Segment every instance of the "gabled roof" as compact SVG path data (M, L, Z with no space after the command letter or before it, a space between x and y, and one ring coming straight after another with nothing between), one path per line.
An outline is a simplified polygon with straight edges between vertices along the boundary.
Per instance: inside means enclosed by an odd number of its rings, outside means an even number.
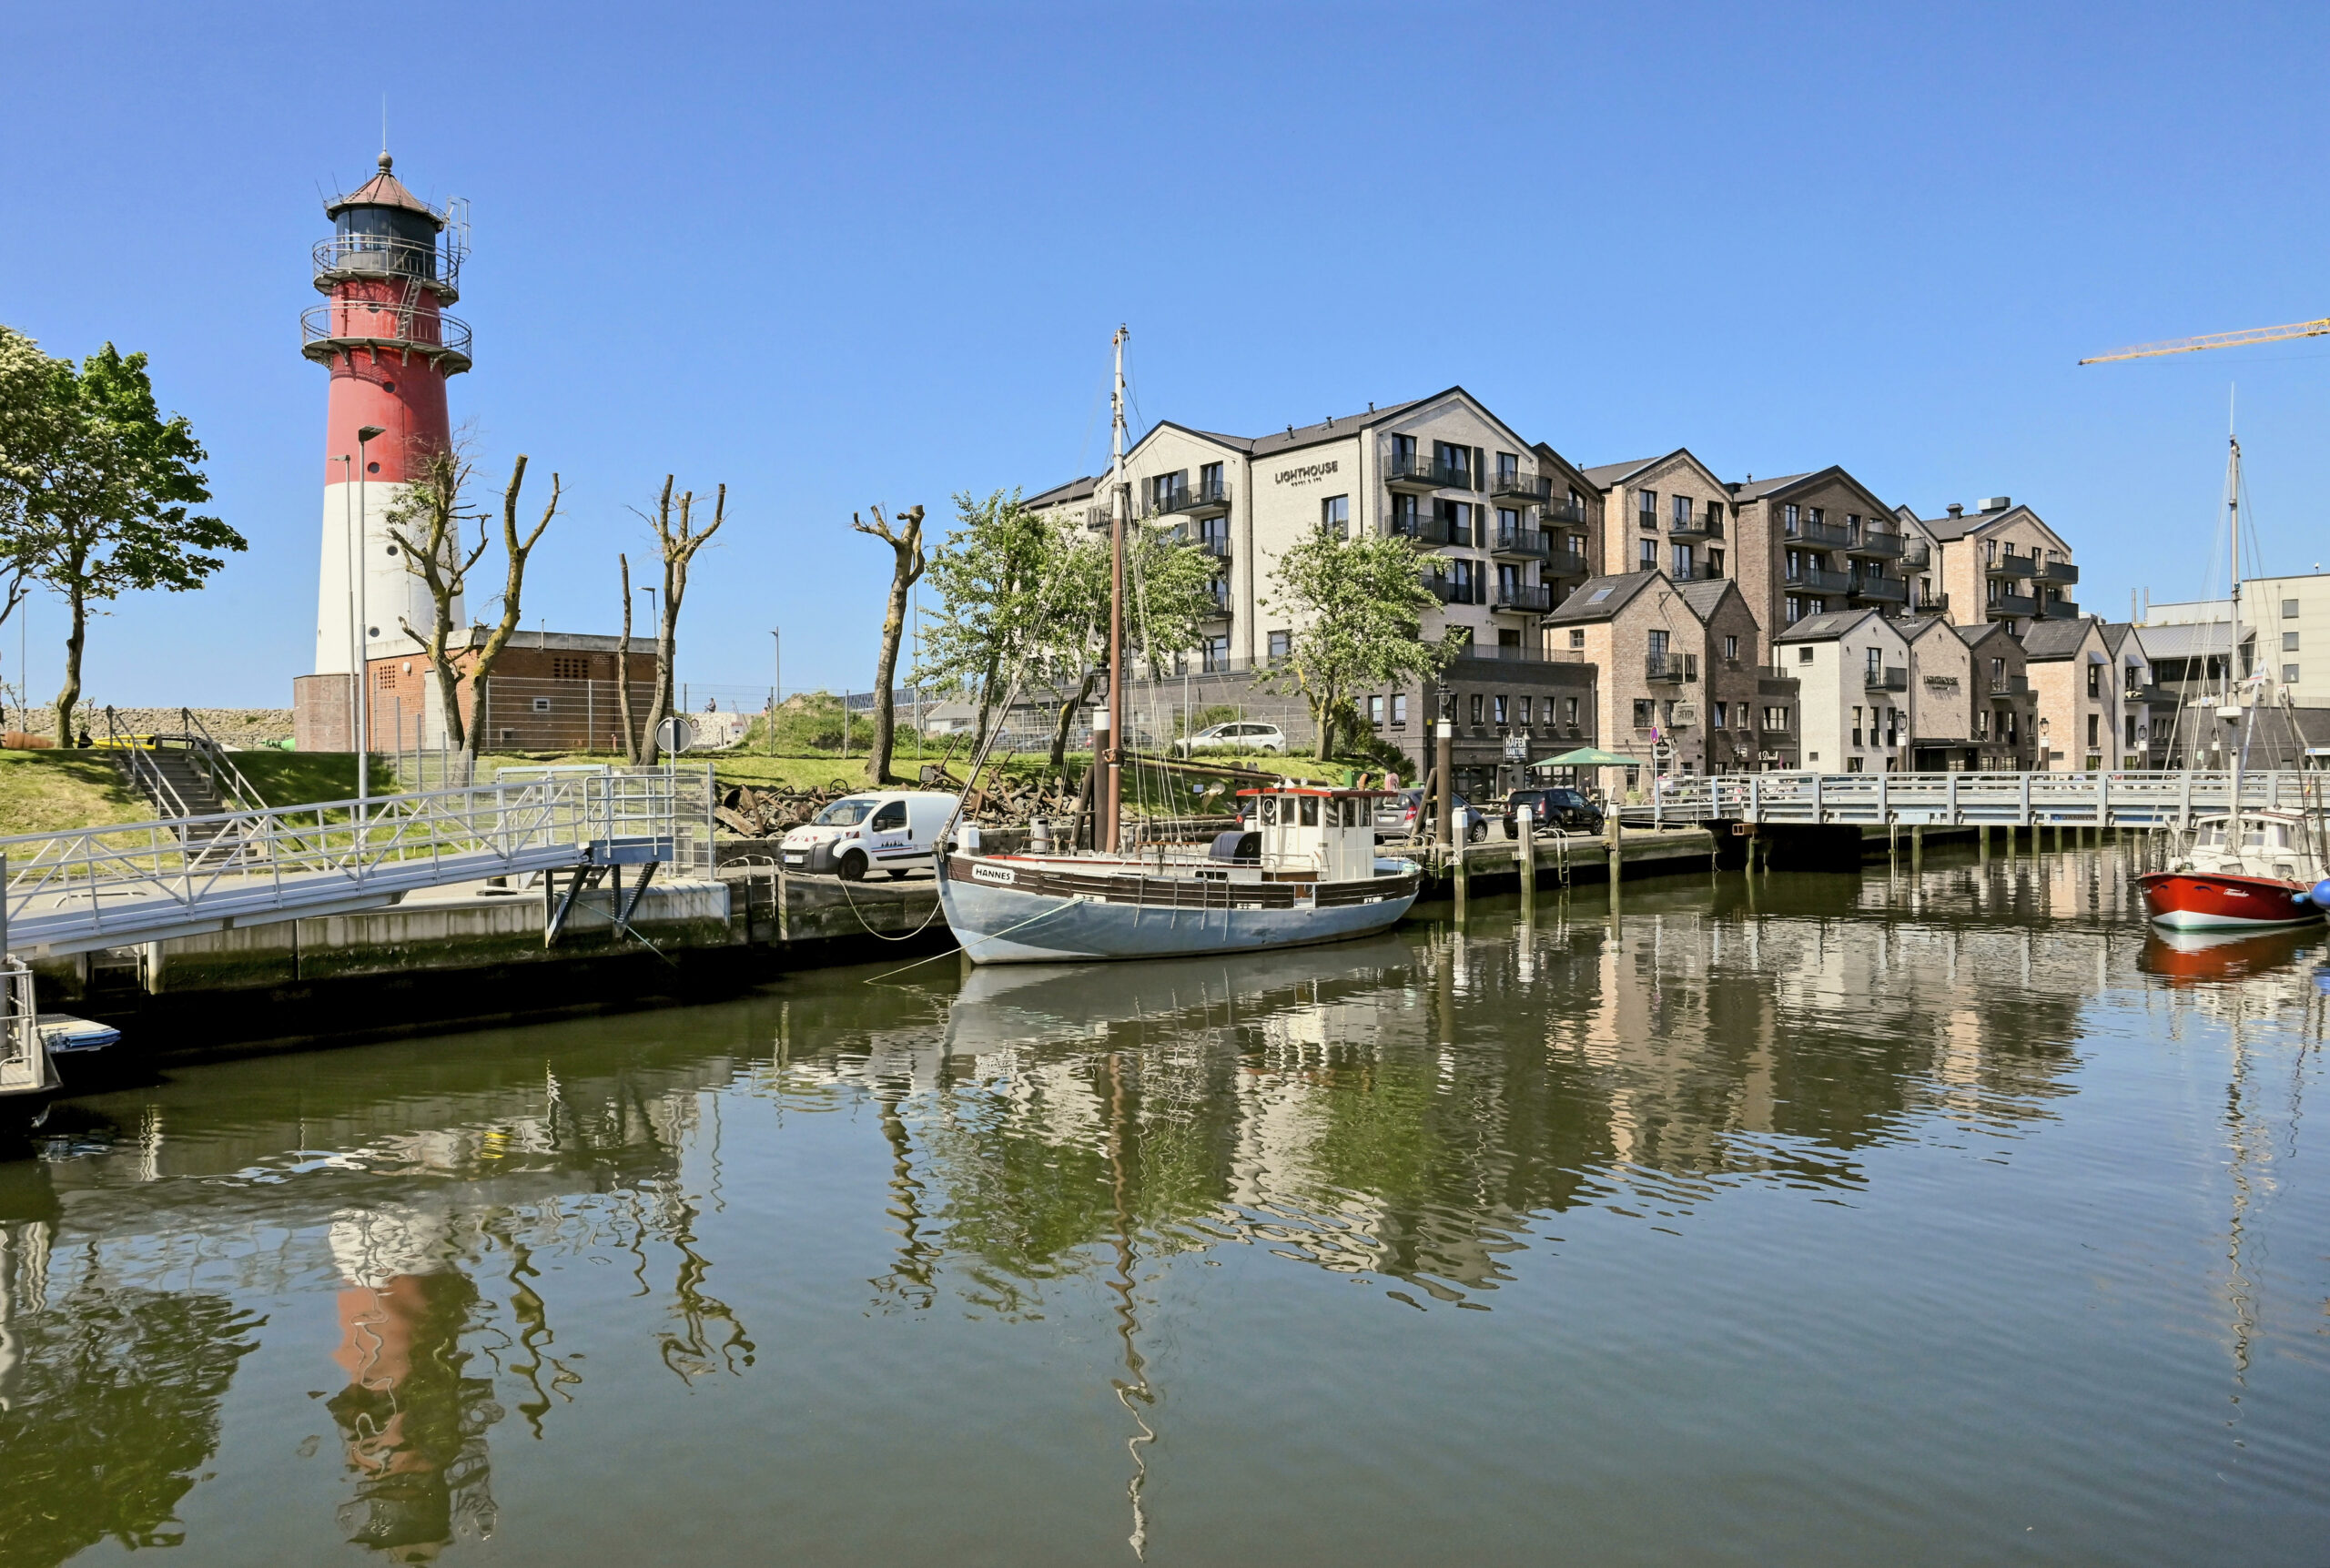
M1840 465L1832 464L1821 470L1783 476L1761 481L1745 481L1730 487L1736 502L1746 503L1774 499L1792 491L1810 489L1820 483L1840 481L1864 497L1869 504L1882 512L1889 511L1881 499Z
M2007 637L2010 642L2015 641L2007 632L2003 622L1986 621L1973 625L1956 625L1952 628L1970 648L1977 647L1993 636Z
M1761 481L1746 481L1727 486L1737 500L1743 502L1764 499L1816 475L1812 470L1768 479Z
M2107 649L2115 659L2120 657L2133 639L2135 652L2142 656L2144 652L2141 640L2134 638L2135 628L2130 622L2103 622L2102 629Z
M2040 620L2029 623L2021 638L2029 659L2034 662L2048 662L2073 657L2088 641L2091 632L2101 623L2097 617L2083 616L2070 620Z
M1532 443L1532 449L1539 458L1541 466L1541 477L1544 466L1548 463L1555 465L1561 472L1573 476L1590 488L1598 491L1601 487L1585 471L1545 441Z
M1026 499L1022 504L1031 508L1044 507L1074 501L1088 499L1096 493L1099 480L1099 476L1083 476Z
M1592 577L1581 585L1569 598L1542 619L1545 624L1585 623L1609 620L1646 590L1667 581L1662 572L1649 570L1617 575Z
M1616 485L1627 482L1646 470L1679 459L1686 460L1714 483L1719 485L1723 483L1707 466L1686 447L1677 449L1660 456L1626 462L1600 465L1582 470L1587 479L1606 492Z
M1677 592L1703 622L1710 621L1727 596L1738 597L1745 602L1733 580L1722 579L1697 581L1677 586Z
M1879 612L1871 608L1825 612L1803 618L1769 640L1773 642L1805 642L1837 640L1872 618L1882 619Z
M392 157L384 150L378 156L378 174L356 190L326 202L325 216L335 218L344 209L356 207L384 207L413 211L426 216L441 229L443 226L443 217L419 198L391 175Z
M2043 531L2060 545L2064 543L2061 536L2029 506L2018 503L1999 511L1950 517L1945 513L1942 517L1917 520L1918 526L1935 541L1947 542L1961 540L2016 517L2026 518Z
M1916 641L1939 628L1949 627L1951 623L1941 614L1930 612L1921 612L1907 616L1895 618L1895 624L1908 640Z

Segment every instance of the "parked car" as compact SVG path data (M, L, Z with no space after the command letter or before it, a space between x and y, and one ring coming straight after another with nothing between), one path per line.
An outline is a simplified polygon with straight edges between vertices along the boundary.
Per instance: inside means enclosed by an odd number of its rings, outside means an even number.
M1401 790L1395 797L1387 797L1379 803L1375 823L1379 835L1393 834L1429 837L1433 824L1427 819L1419 829L1418 815L1428 809L1426 791L1415 788ZM1482 841L1488 834L1487 815L1459 794L1453 802L1452 821L1468 844Z
M1504 828L1508 837L1518 837L1517 810L1523 804L1530 806L1536 828L1593 834L1602 831L1604 814L1577 789L1559 786L1518 790L1503 803Z
M1199 752L1243 750L1283 754L1288 751L1287 737L1279 726L1265 723L1242 721L1212 725L1174 742L1173 749L1178 754L1190 755Z
M888 791L854 794L829 803L808 824L787 832L779 848L785 869L811 874L834 874L844 881L861 881L872 868L885 871L894 880L916 869L934 869L933 844L957 809L957 796L936 791Z

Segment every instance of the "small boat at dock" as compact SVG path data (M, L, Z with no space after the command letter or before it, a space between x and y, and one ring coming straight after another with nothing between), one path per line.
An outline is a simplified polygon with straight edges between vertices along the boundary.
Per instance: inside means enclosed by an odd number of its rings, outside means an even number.
M2178 930L2257 929L2313 924L2325 919L2324 899L2330 899L2330 866L2323 865L2312 842L2315 825L2304 812L2262 808L2201 819L2195 825L2193 847L2173 867L2138 878L2148 914L2154 924Z

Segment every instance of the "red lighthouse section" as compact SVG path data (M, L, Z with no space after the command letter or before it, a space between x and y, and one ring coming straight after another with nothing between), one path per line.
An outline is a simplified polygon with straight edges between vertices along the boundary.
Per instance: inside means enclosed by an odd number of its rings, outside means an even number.
M458 297L458 272L465 248L447 213L423 203L393 176L391 157L383 151L374 178L325 206L335 232L314 248L314 285L329 300L302 313L304 353L330 370L326 484L356 478L341 470L340 458L359 451L358 430L375 425L386 433L368 445L365 477L375 482L402 482L422 454L449 446L451 434L445 379L471 368L469 326L442 309Z

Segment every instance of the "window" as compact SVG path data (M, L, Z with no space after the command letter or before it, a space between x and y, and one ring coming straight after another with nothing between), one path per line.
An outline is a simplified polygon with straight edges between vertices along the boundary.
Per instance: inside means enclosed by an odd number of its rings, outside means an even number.
M1200 470L1200 496L1201 500L1215 501L1225 499L1226 494L1223 478L1223 463L1214 462L1202 465Z
M1393 435L1391 439L1391 459L1394 469L1413 468L1415 462L1417 449L1415 437L1410 435Z
M2294 599L2285 599L2281 602L2281 617L2287 619L2299 617L2299 601Z
M1723 639L1724 656L1727 663L1735 663L1737 662L1739 639L1737 635L1726 635Z
M1666 656L1670 641L1670 633L1665 629L1652 629L1647 633L1647 652L1652 662L1663 663Z
M1767 706L1763 712L1763 729L1768 732L1785 733L1788 727L1788 710L1784 706Z
M1477 727L1484 723L1484 697L1481 693L1473 693L1470 698L1469 709L1471 725Z
M1533 697L1524 694L1518 700L1518 722L1525 729L1533 723Z
M1501 693L1492 698L1492 723L1501 727L1509 723L1508 698Z
M1810 644L1801 645L1798 650L1798 662L1801 664L1813 663L1815 653L1815 650Z
M1675 725L1677 704L1677 699L1670 698L1664 701L1664 725L1671 730Z
M1573 696L1565 700L1565 722L1567 725L1575 726L1579 721L1579 699Z
M2092 663L2086 668L2086 694L2091 698L2100 698L2102 694L2101 688L2101 673L2102 666Z
M1989 713L1987 709L1978 708L1973 716L1973 734L1975 739L1980 740L1987 739L1989 734Z
M1499 544L1507 546L1519 541L1521 531L1521 513L1514 510L1500 508L1496 513Z
M1652 491L1642 491L1637 494L1639 524L1644 528L1654 529L1657 527L1656 511L1657 493Z
M2284 664L2282 668L2282 680L2284 684L2294 685L2300 683L2300 666L2295 664Z
M1285 660L1291 653L1291 632L1284 631L1271 631L1267 637L1268 658L1274 663Z
M1804 602L1799 596L1790 595L1784 599L1784 617L1787 623L1792 624L1804 617Z
M1474 515L1476 509L1470 503L1457 501L1445 503L1448 527L1448 542L1459 545L1471 545L1477 542L1474 536Z
M1585 645L1585 633L1583 629L1574 628L1568 632L1568 647L1574 650L1583 650Z
M1687 582L1693 580L1694 558L1694 548L1687 544L1677 544L1672 546L1672 575L1677 582Z
M1846 768L1849 773L1858 774L1865 771L1865 759L1857 754L1847 759Z
M1851 744L1857 747L1862 744L1862 731L1863 711L1862 707L1856 705L1852 711Z
M1451 602L1458 603L1485 603L1485 596L1477 562L1471 560L1459 558L1449 562L1449 576L1452 586Z
M907 821L906 803L902 801L892 801L886 804L876 812L867 824L868 831L876 832L902 830L907 826Z
M1368 697L1368 721L1372 727L1381 728L1385 721L1385 700L1382 694L1373 694Z
M1825 521L1825 509L1818 506L1808 508L1808 521L1816 527L1823 524Z
M2087 715L2087 746L2092 750L2099 745L2099 724L2100 715L2092 713Z
M1794 503L1788 503L1783 506L1783 521L1784 532L1789 535L1795 535L1799 531L1800 522L1799 507Z
M1692 499L1682 495L1674 495L1670 500L1672 517L1677 525L1687 525L1692 521L1693 503Z
M2124 745L2132 750L2137 744L2137 737L2136 733L2138 722L2132 714L2124 719Z
M1149 481L1152 511L1167 511L1187 503L1189 498L1187 470L1179 470L1172 473L1154 476Z
M1654 703L1649 698L1637 698L1633 700L1633 726L1637 729L1647 729L1653 727L1655 721Z
M1393 727L1403 727L1407 721L1407 695L1403 692L1392 694L1391 704Z
M1656 570L1657 565L1656 540L1646 538L1639 541L1639 570L1649 571Z
M1496 454L1496 474L1500 481L1512 481L1517 476L1518 460L1516 453L1500 452Z
M1867 678L1873 681L1881 680L1883 675L1883 651L1881 647L1872 646L1865 651Z
M1463 488L1471 489L1471 449L1467 446L1444 441L1434 441L1434 464L1444 470L1453 482Z
M2001 657L1994 657L1990 661L1991 672L1991 680L1993 690L2003 689L2006 678L2005 670L2005 660Z
M2299 633L2295 632L2286 632L2282 634L2282 652L2299 652Z
M1339 537L1348 537L1350 521L1349 496L1345 494L1324 498L1322 502L1321 528L1322 531Z
M1226 634L1207 638L1201 645L1201 673L1227 673L1231 663L1230 639Z
M1725 553L1721 549L1709 548L1706 553L1706 576L1708 581L1721 578L1724 574Z
M1711 727L1718 730L1727 728L1727 703L1718 701L1712 704L1712 719Z

